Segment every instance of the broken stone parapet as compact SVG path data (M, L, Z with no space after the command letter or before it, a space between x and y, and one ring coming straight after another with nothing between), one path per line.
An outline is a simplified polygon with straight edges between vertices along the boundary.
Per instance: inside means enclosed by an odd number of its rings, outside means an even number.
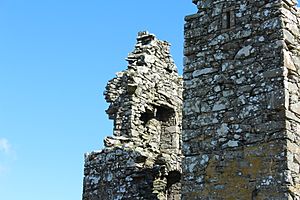
M106 137L104 141L105 147L102 151L86 154L85 159L85 171L83 200L149 199L170 200L180 199L181 158L182 86L182 79L178 74L177 70L169 51L169 43L157 39L156 36L147 32L138 32L137 42L133 51L127 57L128 66L126 70L118 73L116 77L108 82L104 93L106 101L110 104L106 112L114 122L113 136Z

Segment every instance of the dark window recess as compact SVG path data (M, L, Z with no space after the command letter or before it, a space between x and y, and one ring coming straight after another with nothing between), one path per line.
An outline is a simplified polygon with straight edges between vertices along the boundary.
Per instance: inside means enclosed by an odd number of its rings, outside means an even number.
M155 111L147 110L143 113L141 113L140 120L142 121L143 125L146 125L148 121L154 118L158 120L158 121L165 122L171 122L175 115L175 111L171 108L166 107L162 107L160 106L155 108Z
M227 11L225 15L226 15L225 23L227 24L225 25L227 30L228 29L231 27L231 18L230 20L231 16L231 15L229 11L228 12Z
M170 121L175 115L175 111L171 108L165 107L157 107L156 117L159 121L166 122Z
M141 114L140 119L142 121L143 125L147 125L146 124L150 119L154 118L154 113L152 111L148 110L146 110L146 112Z

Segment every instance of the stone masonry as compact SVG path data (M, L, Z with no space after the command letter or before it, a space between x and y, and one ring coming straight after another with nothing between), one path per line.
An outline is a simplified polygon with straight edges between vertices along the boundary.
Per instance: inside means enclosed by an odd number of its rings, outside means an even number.
M183 97L184 101L183 110L183 157L182 200L300 200L300 178L299 174L300 152L300 57L299 28L300 20L296 0L193 0L198 8L198 13L186 17L185 32L184 90Z
M105 147L102 151L97 151L86 154L85 159L83 200L119 200L123 199L138 200L180 200L181 157L182 85L182 78L178 75L176 67L169 53L169 45L167 42L158 40L154 35L146 32L139 32L137 39L137 43L133 52L127 56L128 68L124 71L117 73L117 77L111 80L106 87L105 96L106 100L110 103L107 113L114 122L114 127L113 136L105 139Z

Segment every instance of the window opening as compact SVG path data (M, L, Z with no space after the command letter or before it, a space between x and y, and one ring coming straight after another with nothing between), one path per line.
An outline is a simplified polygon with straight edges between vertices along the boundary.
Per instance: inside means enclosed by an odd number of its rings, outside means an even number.
M226 25L225 23L226 29L227 29L231 28L230 24L231 26L231 18L230 20L231 16L230 11L227 11L225 15L225 21Z
M233 28L235 25L235 13L234 8L228 8L226 9L225 9L222 15L222 29L225 30Z
M156 116L159 121L165 122L169 122L175 114L174 110L170 108L164 107L157 107L157 109Z

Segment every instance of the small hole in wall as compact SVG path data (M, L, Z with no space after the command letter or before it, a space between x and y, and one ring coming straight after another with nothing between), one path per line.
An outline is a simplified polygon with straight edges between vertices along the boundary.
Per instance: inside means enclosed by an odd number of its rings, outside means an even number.
M167 188L170 188L172 185L177 183L180 182L181 178L181 173L178 171L170 171L167 176Z
M174 71L168 68L165 68L165 69L168 73L172 73Z

